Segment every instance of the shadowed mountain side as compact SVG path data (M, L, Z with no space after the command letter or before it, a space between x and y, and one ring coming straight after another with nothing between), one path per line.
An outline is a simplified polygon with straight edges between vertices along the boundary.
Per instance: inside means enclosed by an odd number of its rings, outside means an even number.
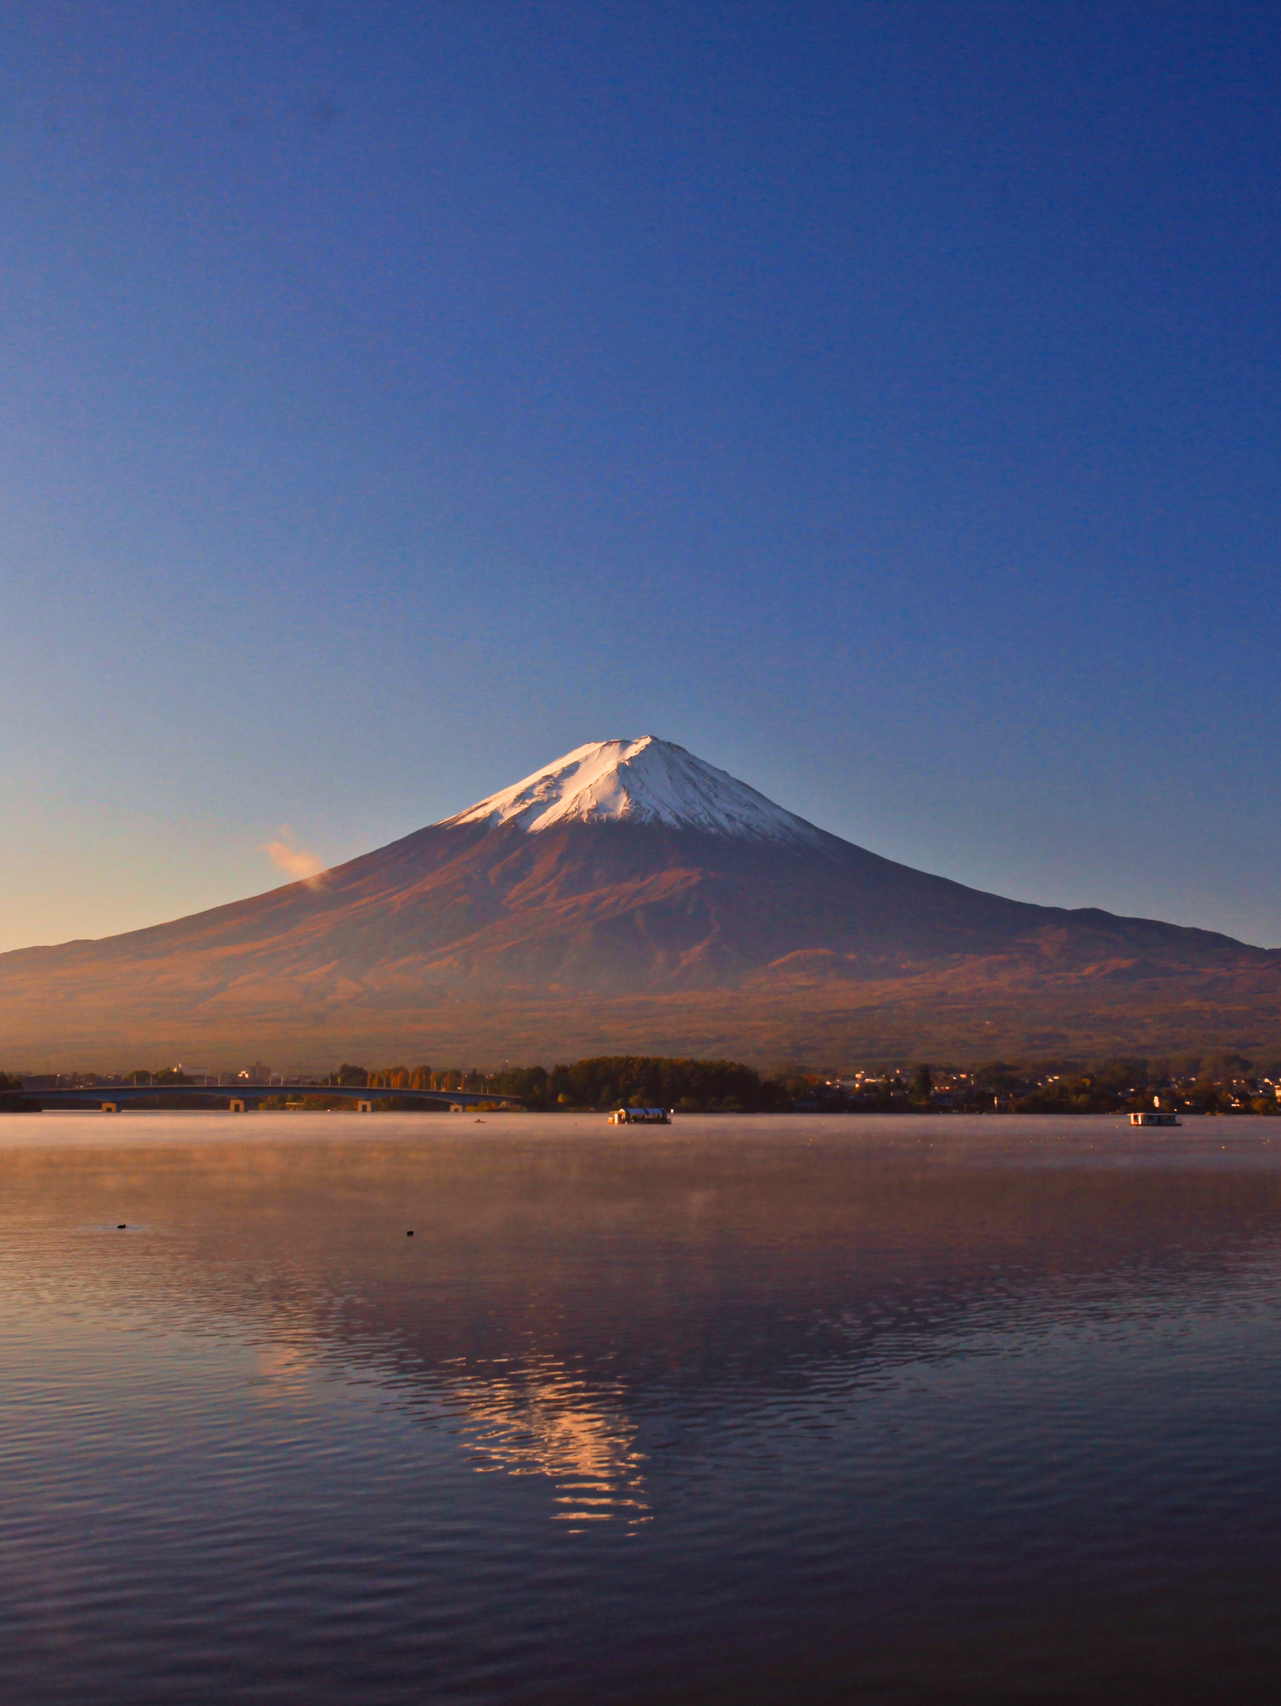
M1010 901L899 865L815 829L805 843L711 833L657 823L567 822L531 835L516 824L456 823L432 826L308 881L140 932L0 955L0 1047L84 1058L85 1050L145 1048L187 1054L270 1048L320 1065L344 1050L473 1059L568 1056L618 1048L831 1058L860 1053L987 1053L1010 1048L1162 1048L1276 1037L1281 1006L1281 956L1204 930Z

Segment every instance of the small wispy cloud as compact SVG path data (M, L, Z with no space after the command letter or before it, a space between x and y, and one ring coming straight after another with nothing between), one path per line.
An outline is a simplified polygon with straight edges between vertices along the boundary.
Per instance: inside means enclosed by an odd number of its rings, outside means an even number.
M293 848L284 841L277 840L266 844L261 850L268 854L276 866L297 880L309 880L321 874L325 868L322 862L314 855L303 849Z

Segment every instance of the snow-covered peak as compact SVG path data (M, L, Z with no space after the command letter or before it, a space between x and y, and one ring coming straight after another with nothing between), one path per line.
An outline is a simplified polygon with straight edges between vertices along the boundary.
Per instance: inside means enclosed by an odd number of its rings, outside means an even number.
M455 825L486 821L495 826L512 822L532 834L561 823L621 820L631 823L653 823L719 834L816 843L822 833L804 820L778 806L752 788L670 742L647 736L634 740L615 740L585 744L506 789L494 794L444 822Z

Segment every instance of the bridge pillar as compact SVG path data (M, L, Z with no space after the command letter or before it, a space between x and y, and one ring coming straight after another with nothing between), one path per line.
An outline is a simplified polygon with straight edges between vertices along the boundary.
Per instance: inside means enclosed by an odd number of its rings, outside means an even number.
M118 1112L118 1104L113 1102L103 1102L100 1110L105 1113L114 1113Z
M372 1100L364 1100L362 1099L357 1101L357 1111L364 1113L373 1113L373 1105Z
M245 1111L245 1103L243 1099L231 1099L229 1102L229 1112L234 1114L239 1113L243 1114Z

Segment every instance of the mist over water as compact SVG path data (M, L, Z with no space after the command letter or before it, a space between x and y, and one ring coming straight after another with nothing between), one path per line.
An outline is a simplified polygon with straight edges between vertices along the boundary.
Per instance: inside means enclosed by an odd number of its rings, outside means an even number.
M1114 1119L687 1118L667 1130L611 1130L600 1118L143 1114L13 1117L0 1134L0 1698L37 1702L308 1701L1225 1701L1266 1697L1281 1657L1275 1607L1281 1580L1280 1145L1268 1120L1190 1120L1178 1132L1134 1132Z

